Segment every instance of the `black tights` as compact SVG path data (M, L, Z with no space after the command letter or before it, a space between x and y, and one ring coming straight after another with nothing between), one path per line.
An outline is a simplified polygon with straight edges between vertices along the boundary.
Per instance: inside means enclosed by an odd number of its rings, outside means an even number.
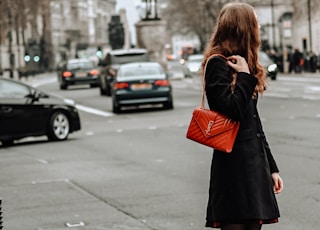
M223 226L222 225L221 230L261 230L262 225L260 224L228 224Z

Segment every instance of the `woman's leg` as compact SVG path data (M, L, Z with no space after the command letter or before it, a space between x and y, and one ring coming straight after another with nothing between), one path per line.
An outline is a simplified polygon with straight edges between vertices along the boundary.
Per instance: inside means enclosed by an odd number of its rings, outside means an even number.
M226 224L228 225L223 225L221 228L221 230L246 230L246 225L244 224Z
M250 224L246 225L246 226L245 230L261 230L262 225L260 224Z

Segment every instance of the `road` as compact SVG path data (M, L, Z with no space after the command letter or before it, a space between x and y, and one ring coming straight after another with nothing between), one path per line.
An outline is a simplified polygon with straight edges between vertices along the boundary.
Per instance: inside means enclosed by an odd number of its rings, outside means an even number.
M64 229L109 230L196 230L203 229L206 208L211 150L187 140L185 134L193 107L199 103L201 85L198 78L171 81L174 87L174 110L164 110L157 108L147 108L140 110L130 110L115 116L111 111L111 99L100 95L97 88L73 87L65 91L60 91L53 75L49 74L46 79L27 80L33 84L38 84L39 88L74 99L78 103L82 124L82 131L70 135L69 140L64 142L47 142L46 138L26 138L10 148L0 148L0 195L3 201L4 225L7 230L60 230ZM266 226L262 229L296 230L300 229L317 230L320 216L319 134L320 101L320 77L280 76L277 81L271 81L269 89L260 99L259 105L260 113L268 139L285 183L285 190L278 197L282 217L279 224Z

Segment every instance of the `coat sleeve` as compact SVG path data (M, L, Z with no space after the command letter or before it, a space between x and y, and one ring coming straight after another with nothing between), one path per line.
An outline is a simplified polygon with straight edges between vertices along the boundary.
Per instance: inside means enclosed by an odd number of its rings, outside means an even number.
M263 131L264 146L266 153L270 169L271 174L272 173L279 172L279 170L275 160L274 159L273 154L272 156L271 150L265 135Z
M231 89L232 75L232 71L229 67L224 59L218 56L210 59L206 67L205 80L206 85L205 89L209 107L221 113L226 115L232 119L236 121L240 121L244 115L247 107L251 99L254 92L255 87L257 83L257 79L253 75L242 72L238 72L237 77L236 83L233 94Z

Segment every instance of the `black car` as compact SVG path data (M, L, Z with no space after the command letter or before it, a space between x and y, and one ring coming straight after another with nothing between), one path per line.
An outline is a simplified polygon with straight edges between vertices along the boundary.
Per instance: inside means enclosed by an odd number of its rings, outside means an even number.
M104 60L100 60L101 72L99 79L100 94L102 95L111 96L111 89L113 80L117 72L118 67L122 64L124 64L134 62L144 62L149 61L149 57L148 52L146 49L137 48L134 48L130 49L119 49L110 51L106 56Z
M69 85L73 85L86 84L90 85L92 87L97 87L98 85L98 80L100 73L99 69L98 68L93 61L92 61L88 59L69 59L71 60L60 62L57 68L58 80L60 88L61 89L67 89Z
M167 76L164 71L162 67L159 63L155 62L138 62L136 63L132 63L124 64L119 66L117 74L113 82L112 95L113 112L116 113L120 112L121 107L130 106L135 106L145 104L162 104L165 109L173 109L172 88Z
M54 141L58 141L67 139L69 134L73 132L81 129L79 114L72 100L60 98L56 96L50 95L26 84L5 78L0 78L0 140L3 145L12 145L15 140L30 136L38 136L47 135L48 139Z

